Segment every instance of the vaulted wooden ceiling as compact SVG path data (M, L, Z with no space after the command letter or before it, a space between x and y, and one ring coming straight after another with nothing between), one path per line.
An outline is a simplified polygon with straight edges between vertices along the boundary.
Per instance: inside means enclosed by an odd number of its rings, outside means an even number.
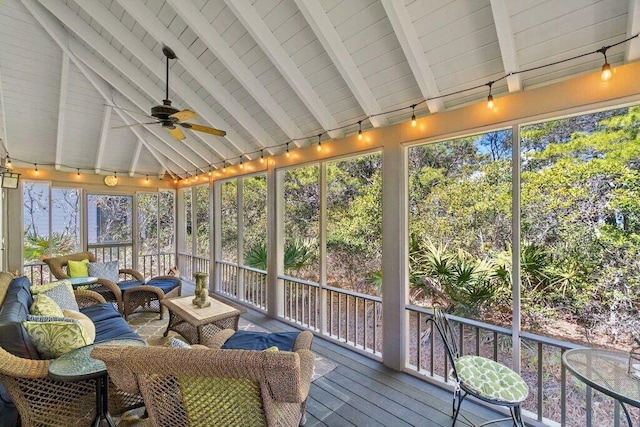
M417 104L416 115L433 114L486 99L488 87L482 85L508 74L589 52L618 42L640 32L640 0L157 0L3 0L0 4L0 135L15 165L111 173L115 171L135 175L179 175L239 161L283 150L286 142L301 146L327 139L356 133L360 119L364 130L410 119L412 104ZM148 112L165 98L165 59L161 46L171 46L179 59L170 62L169 97L175 107L196 111L200 117L191 122L226 130L225 138L186 130L186 140L176 141L159 124L119 127L149 121ZM604 60L598 53L553 66L509 76L492 85L494 97L599 70ZM606 58L614 66L640 58L640 41L636 40L608 49Z

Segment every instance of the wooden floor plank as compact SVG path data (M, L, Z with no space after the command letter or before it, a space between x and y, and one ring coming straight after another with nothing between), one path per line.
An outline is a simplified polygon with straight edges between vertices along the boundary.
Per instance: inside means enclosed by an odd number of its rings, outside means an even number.
M449 427L452 421L451 414L452 392L436 386L409 374L392 370L376 360L353 351L347 347L316 336L313 341L312 350L319 356L339 366L311 384L307 409L308 417L307 426L405 426L420 426ZM295 326L268 317L262 313L249 309L243 317L255 324L274 332L298 330ZM465 401L461 412L475 424L502 417L498 413L469 401ZM464 419L459 419L457 425L463 426L468 425Z

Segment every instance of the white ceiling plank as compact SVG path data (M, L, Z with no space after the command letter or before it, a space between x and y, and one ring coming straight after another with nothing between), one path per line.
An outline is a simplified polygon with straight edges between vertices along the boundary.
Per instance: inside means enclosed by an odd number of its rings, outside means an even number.
M55 16L70 29L79 36L97 52L98 52L108 61L151 97L152 97L162 90L150 81L140 70L135 67L82 20L73 12L61 3L55 2L48 2L42 5L49 10ZM207 153L202 153L197 150L194 145L189 145L188 148L198 155L203 161L210 162L208 148L206 149ZM131 100L143 111L149 112L153 104L146 100L138 102ZM74 50L85 53L84 57L87 57L85 49L74 39L69 42L75 46ZM137 99L143 99L137 97L138 90L126 84ZM171 144L162 138L161 138L165 143ZM124 96L129 96L125 92Z
M61 49L79 69L87 79L94 87L107 103L110 102L109 95L110 88L94 73L87 69L85 65L74 56L69 48L69 38L68 34L61 24L57 21L49 14L45 12L44 8L33 0L20 0L23 4ZM156 152L147 145L147 147L156 160L166 168L165 159L161 158ZM121 111L116 110L119 116L127 123L127 119ZM132 129L132 132L136 133L137 129Z
M64 127L67 99L68 91L69 69L69 56L63 52L62 58L60 91L59 98L58 121L56 145L56 151L55 170L60 170L62 160L64 135Z
M166 0L176 12L189 26L205 44L208 48L242 85L263 109L285 133L289 138L294 139L304 136L302 132L253 74L225 41L191 2L183 0Z
M382 114L382 109L364 79L352 57L349 53L322 6L318 0L294 0L296 4L326 51L365 113L374 127L381 127L389 124L386 116Z
M631 37L639 33L640 33L640 0L629 0L628 18L627 25L627 37ZM626 42L625 55L625 62L631 62L640 59L640 38L637 37L627 43Z
M95 164L95 173L100 174L103 158L104 151L106 144L111 118L112 107L105 105L102 123L99 140L99 144L96 157Z
M143 147L143 143L142 139L139 139L133 156L132 159L129 171L129 175L130 177L134 177L142 148Z
M272 138L261 126L240 104L232 95L200 62L145 6L140 0L116 0L154 39L172 48L180 62L197 81L237 120L257 142L258 149L276 145ZM118 21L99 3L81 2L83 8L97 12L98 16L108 18L117 38L126 28ZM126 44L127 48L135 53L130 44Z
M490 0L491 8L501 53L504 68L505 72L508 76L507 81L509 92L518 92L522 90L522 80L520 74L509 74L520 70L517 55L513 32L511 26L510 14L505 0Z
M243 24L246 29L286 80L316 119L325 130L336 129L339 125L296 65L284 49L248 0L224 0L227 6ZM344 134L343 130L328 131L331 138L338 138Z
M428 99L440 96L440 93L429 63L427 59L408 11L404 4L395 0L381 0L383 6L386 12L398 39L423 96L427 101L427 105L431 113L444 111L445 107L442 98Z

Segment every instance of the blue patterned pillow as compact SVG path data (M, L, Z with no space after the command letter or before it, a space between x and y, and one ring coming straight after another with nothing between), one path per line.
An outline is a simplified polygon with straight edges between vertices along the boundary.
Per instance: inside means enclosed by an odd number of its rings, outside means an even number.
M191 348L191 346L187 343L181 340L174 337L172 337L170 341L170 347L175 348Z
M115 283L119 283L119 272L118 261L112 261L110 262L96 262L88 264L88 272L90 276L100 278L106 279Z
M54 300L62 310L69 310L80 311L76 301L72 286L68 280L61 280L61 281L40 285L31 285L31 291L32 295L43 294Z

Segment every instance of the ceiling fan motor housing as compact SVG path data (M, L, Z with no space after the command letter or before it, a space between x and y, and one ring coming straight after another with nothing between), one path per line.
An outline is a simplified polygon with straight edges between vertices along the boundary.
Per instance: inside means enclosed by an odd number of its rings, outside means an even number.
M171 106L171 100L163 100L163 105L159 105L152 107L151 111L151 115L156 118L161 122L163 126L167 127L171 127L178 122L177 118L170 116L180 111L179 110Z

